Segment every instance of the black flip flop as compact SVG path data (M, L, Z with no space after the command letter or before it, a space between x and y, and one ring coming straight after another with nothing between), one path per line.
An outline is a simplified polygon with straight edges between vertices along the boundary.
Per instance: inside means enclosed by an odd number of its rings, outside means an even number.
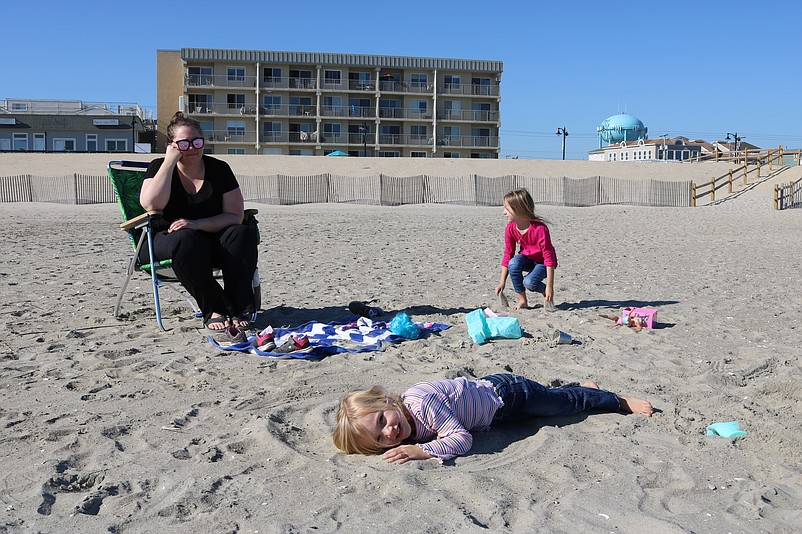
M229 320L224 315L219 317L210 317L204 321L204 327L211 331L220 333L224 332L226 328L218 329L214 328L210 328L211 325L216 324L220 324L225 327L225 323Z

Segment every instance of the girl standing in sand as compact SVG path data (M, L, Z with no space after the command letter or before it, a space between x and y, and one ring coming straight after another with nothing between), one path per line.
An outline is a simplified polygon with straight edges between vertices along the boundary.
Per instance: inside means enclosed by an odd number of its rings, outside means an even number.
M603 390L594 382L587 382L582 385L570 384L555 388L549 388L529 379L514 374L493 374L477 380L468 380L462 377L415 384L402 395L390 395L383 387L375 386L368 390L351 392L343 397L338 408L333 439L335 445L346 453L379 454L391 462L405 463L411 460L436 459L440 462L467 453L474 442L470 431L489 429L490 424L531 417L570 416L589 411L635 413L651 416L654 408L648 401Z
M513 309L527 308L529 306L526 290L542 294L544 298L544 308L548 311L554 311L553 295L554 273L557 266L557 257L550 238L549 230L544 219L535 215L533 199L526 189L519 189L505 194L502 213L508 221L505 231L505 246L499 283L495 291L497 295L502 295L509 274L513 287L519 298ZM516 255L516 245L520 245L519 251Z

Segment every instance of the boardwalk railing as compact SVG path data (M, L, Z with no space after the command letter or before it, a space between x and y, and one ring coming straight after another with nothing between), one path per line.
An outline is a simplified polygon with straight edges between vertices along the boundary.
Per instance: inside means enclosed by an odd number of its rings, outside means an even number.
M720 176L711 178L710 182L700 183L692 182L692 192L691 197L693 206L697 206L697 200L702 199L708 196L711 203L716 201L716 194L719 189L727 187L727 194L733 194L733 183L742 180L742 186L748 185L750 177L758 179L765 175L766 166L769 173L774 172L775 168L800 165L800 150L790 151L780 148L757 151L742 151L750 156L739 157L736 161L743 161L742 165Z
M351 203L390 206L407 204L438 203L485 206L500 206L505 193L522 186L528 189L536 203L569 206L592 206L606 204L684 207L692 205L692 182L622 179L599 176L578 179L559 177L546 178L514 175L491 177L477 175L455 176L434 176L424 175L399 177L382 174L369 176L340 176L327 173L307 176L270 175L237 177L246 201L284 205L311 203ZM25 175L0 177L0 202L49 202L70 204L115 203L113 190L107 175L75 175L48 177Z

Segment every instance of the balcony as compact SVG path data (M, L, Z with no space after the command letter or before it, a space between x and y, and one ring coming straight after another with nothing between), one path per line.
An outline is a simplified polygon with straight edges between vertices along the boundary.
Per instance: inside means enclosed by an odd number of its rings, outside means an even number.
M454 121L479 122L492 122L497 123L499 120L499 112L490 110L454 110L444 109L439 111L437 115L439 120Z
M205 75L194 74L185 76L185 87L232 88L254 88L256 85L256 76L218 75Z
M444 84L438 88L438 93L441 94L455 95L472 96L482 96L497 97L500 93L500 85L467 84L455 83L451 83L449 84Z
M289 142L289 133L281 131L266 131L261 134L259 139L260 143L278 143L285 144Z
M205 103L201 102L190 102L186 107L185 113L197 115L207 115L211 114L224 115L255 115L257 108L257 104L249 104L221 103L223 104L209 102Z
M214 143L226 143L224 142L236 143L253 142L254 133L244 132L240 130L230 129L232 130L213 130L204 132L204 137L207 142Z
M439 136L437 139L437 146L466 147L499 148L499 140L498 136Z
M313 90L317 88L317 80L310 78L289 78L289 88L292 89Z

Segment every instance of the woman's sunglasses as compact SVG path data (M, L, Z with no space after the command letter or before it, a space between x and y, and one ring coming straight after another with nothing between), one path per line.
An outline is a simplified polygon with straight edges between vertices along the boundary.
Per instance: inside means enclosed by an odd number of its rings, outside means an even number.
M190 146L194 147L195 149L199 149L203 148L205 143L203 137L198 137L191 140L183 139L175 141L177 148L181 151L185 151L189 150Z

